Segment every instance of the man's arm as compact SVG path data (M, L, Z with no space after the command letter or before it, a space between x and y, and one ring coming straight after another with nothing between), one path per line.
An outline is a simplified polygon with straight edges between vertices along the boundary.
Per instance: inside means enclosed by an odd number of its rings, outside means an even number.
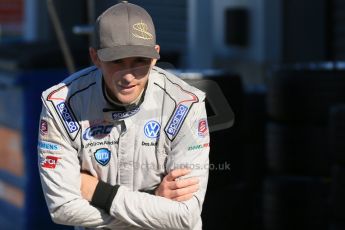
M55 120L51 113L43 102L40 123L40 131L38 141L39 171L43 190L48 208L53 221L60 224L69 225L89 227L106 227L112 224L116 220L103 211L89 204L87 200L83 199L80 192L80 164L77 151L73 146L71 140L67 136L59 120Z
M197 192L199 188L199 178L195 177L184 179L179 179L188 175L192 170L188 168L179 168L173 170L169 172L169 174L164 177L162 181L158 187L155 191L155 195L160 196L176 201L186 201L192 198L195 192Z
M116 185L112 186L101 181L97 184L96 188L91 189L91 196L88 197L92 204L103 209L111 215L134 226L145 228L158 229L193 229L197 223L202 220L200 216L207 185L208 175L208 166L209 162L208 158L209 148L209 133L205 122L206 114L204 103L196 103L184 123L179 134L172 143L172 150L169 154L167 165L168 169L172 174L170 179L169 175L163 180L156 193L160 191L162 183L166 185L170 182L174 181L172 186L183 187L183 183L189 179L184 180L178 177L181 180L175 181L173 169L189 167L193 168L191 173L183 177L189 177L193 182L197 176L200 188L190 199L180 202L158 196L154 196L144 193L130 190L123 186ZM178 194L172 192L170 198L178 196L186 198L182 193ZM184 191L187 196L190 196L190 192ZM201 221L198 227L201 228Z
M143 191L154 195L164 197L176 201L186 201L192 198L195 192L197 192L199 188L199 179L195 177L186 179L178 180L182 177L188 175L191 171L191 169L185 168L177 169L172 171L167 175L163 179L159 186L152 191ZM81 172L81 193L83 198L91 202L97 186L99 182L98 178L94 177L90 173L86 172Z

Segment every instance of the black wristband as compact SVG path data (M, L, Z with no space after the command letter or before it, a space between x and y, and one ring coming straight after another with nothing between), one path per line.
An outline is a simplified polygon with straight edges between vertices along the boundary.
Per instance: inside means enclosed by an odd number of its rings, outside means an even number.
M118 185L113 186L100 180L97 185L95 191L91 200L91 204L104 210L108 213L110 212L110 208L112 204L113 200L116 195L117 191L120 186Z

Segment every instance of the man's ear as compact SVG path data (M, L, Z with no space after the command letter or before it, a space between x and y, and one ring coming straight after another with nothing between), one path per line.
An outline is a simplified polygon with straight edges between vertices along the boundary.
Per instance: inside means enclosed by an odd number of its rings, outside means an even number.
M155 45L155 48L158 53L160 53L160 46L159 45Z
M95 66L100 67L100 59L98 58L97 51L95 48L91 47L89 47L89 53L91 60Z
M160 46L159 45L155 45L155 47L154 47L159 54L160 51ZM157 60L158 59L153 59L152 66L154 66L156 64Z

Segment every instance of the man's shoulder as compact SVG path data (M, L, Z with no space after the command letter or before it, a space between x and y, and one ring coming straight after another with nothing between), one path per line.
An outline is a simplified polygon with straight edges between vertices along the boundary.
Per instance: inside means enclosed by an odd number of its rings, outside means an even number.
M203 101L205 98L205 93L202 91L193 86L174 74L170 72L155 66L153 69L155 78L154 79L155 83L160 87L165 90L168 94L178 101L183 100L187 97L188 98L192 97L193 98L198 102Z
M205 93L202 91L194 87L175 75L167 71L161 69L156 67L152 70L156 73L152 75L154 80L154 84L157 86L155 90L163 90L169 97L163 97L163 100L167 99L171 103L162 103L171 108L164 111L170 111L169 118L165 126L164 131L170 141L173 141L180 131L181 128L187 117L192 117L187 114L193 114L196 112L190 113L192 108L201 108L194 105L200 105L205 99Z
M42 94L42 99L47 100L45 101L50 100L56 98L60 98L58 99L63 100L67 98L68 96L81 89L87 87L87 85L91 84L96 81L96 77L99 73L98 69L94 66L93 66L81 70L69 76L59 83L45 90Z

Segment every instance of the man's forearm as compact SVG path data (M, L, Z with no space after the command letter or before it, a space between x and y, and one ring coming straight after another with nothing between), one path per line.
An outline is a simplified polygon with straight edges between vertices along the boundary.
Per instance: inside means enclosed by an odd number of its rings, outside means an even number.
M200 217L201 208L197 199L196 196L185 202L179 202L170 200L159 196L155 196L142 192L134 191L130 191L123 186L111 186L103 182L98 183L98 184L91 202L94 205L103 209L112 216L130 224L139 227L157 229L193 229L194 225L199 221Z
M203 195L205 191L198 192L194 190L199 180L195 178L193 179L176 180L178 177L189 174L191 171L187 169L176 169L166 175L159 186L160 188L156 197L153 191L131 191L125 187L117 185L113 186L98 179L86 173L82 173L82 179L81 188L83 197L87 200L94 206L100 208L115 218L131 225L143 228L164 229L192 229L196 222L200 221L201 205L200 200L203 200ZM179 193L180 199L190 194L191 199L185 202L181 202L173 201Z

